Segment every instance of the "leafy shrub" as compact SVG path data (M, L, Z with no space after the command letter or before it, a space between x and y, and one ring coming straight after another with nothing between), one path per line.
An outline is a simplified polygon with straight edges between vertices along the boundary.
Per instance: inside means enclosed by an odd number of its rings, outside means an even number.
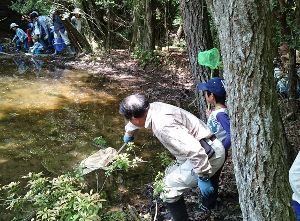
M154 51L145 50L139 48L135 49L133 53L133 57L138 60L140 66L144 67L149 64L159 65L160 63L160 57L158 53Z
M162 166L166 167L170 165L176 161L171 157L171 156L169 152L165 151L161 153L158 153L157 155Z
M164 192L166 191L165 189L165 185L163 180L164 176L165 175L161 172L157 172L159 173L156 175L154 183L153 182L154 196L160 195L159 194Z
M85 220L99 220L100 218L99 214L102 208L103 199L101 199L99 193L93 193L93 189L87 192L82 177L75 174L67 174L54 178L43 177L42 173L30 173L22 178L27 180L27 185L23 189L19 182L13 182L5 186L2 186L0 190L5 199L4 202L6 209L12 210L21 217L23 218L31 214L33 218L30 220L64 220L68 221Z
M107 144L105 139L101 136L97 137L96 136L93 140L93 142L96 146L105 147L106 147L106 143Z
M128 217L126 213L122 211L111 211L107 212L102 218L103 218L103 221L128 221Z
M113 171L118 170L123 170L128 171L129 168L134 168L138 166L138 163L143 162L143 160L141 158L137 157L130 159L130 155L126 153L122 154L120 154L116 156L112 163L109 165L105 173L108 177L109 176L111 175Z
M114 159L107 168L105 173L107 177L111 175L113 171L119 170L123 170L128 171L129 168L134 168L138 166L138 163L144 162L142 159L136 156L133 157L129 152L134 152L134 150L136 147L133 142L131 142L127 144L127 146L126 153L116 155Z

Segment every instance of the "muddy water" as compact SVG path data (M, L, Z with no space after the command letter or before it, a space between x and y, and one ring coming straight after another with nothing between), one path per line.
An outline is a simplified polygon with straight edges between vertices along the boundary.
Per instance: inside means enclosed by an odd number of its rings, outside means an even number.
M118 113L118 105L120 100L129 93L127 89L120 88L119 83L87 72L64 69L63 67L47 66L41 62L42 65L38 66L31 61L20 61L8 60L0 64L0 184L5 184L18 180L29 172L43 172L52 176L71 170L83 159L100 148L94 146L92 140L96 137L102 136L107 142L108 146L117 148L121 146L124 124L124 120ZM151 166L145 166L146 170L130 172L132 182L128 185L141 187L144 182L149 182L153 177L148 178L154 170ZM140 138L142 138L139 144L145 147L140 152L141 156L147 160L153 154L144 150L150 147L157 146L157 142L150 138L151 134L142 132ZM156 148L150 149L156 153Z

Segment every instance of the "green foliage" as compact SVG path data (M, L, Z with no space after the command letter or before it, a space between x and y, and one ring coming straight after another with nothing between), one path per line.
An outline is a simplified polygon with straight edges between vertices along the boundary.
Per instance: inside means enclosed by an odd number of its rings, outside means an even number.
M43 177L43 173L30 173L22 178L27 180L27 184L24 189L19 183L11 183L5 186L1 187L0 191L4 199L4 204L8 210L12 210L22 218L23 218L28 214L33 214L33 220L64 220L68 221L83 220L99 220L100 218L99 213L102 208L103 199L101 199L99 194L92 191L87 192L82 177L76 174L66 174L52 179L48 177Z
M297 24L298 19L297 21L296 15L297 16L296 10L297 10L296 6L295 1L286 1L284 5L284 8L281 8L281 7L277 0L273 0L272 3L272 10L274 13L277 19L276 20L274 30L275 28L275 40L277 44L284 42L288 43L289 47L299 50L300 46L300 35L299 24ZM283 19L286 18L285 20Z
M133 53L133 57L138 60L140 66L144 67L149 64L158 65L160 64L160 55L156 52L152 51L144 50L140 48L137 48Z
M134 152L134 148L136 148L136 147L133 142L131 142L127 144L127 152L122 154L118 154L114 159L110 165L108 167L105 173L107 177L111 175L113 171L119 170L123 170L128 171L128 169L137 167L139 163L144 162L142 159L136 156L133 157L132 154L128 153L131 151Z
M182 24L183 22L182 17L180 16L176 16L174 20L173 19L173 24L174 26L178 26Z
M159 173L156 175L154 183L153 182L154 196L160 195L159 194L164 192L166 191L165 189L165 185L163 180L164 176L165 175L161 172L157 172Z
M95 137L93 140L93 142L94 144L103 148L104 147L106 147L107 142L105 140L102 136L98 136L100 137Z
M110 211L106 213L103 217L103 221L128 221L128 217L126 213L122 211Z
M108 177L109 176L111 175L113 171L118 170L123 170L128 171L129 168L134 168L138 166L138 162L139 163L144 161L142 159L138 157L134 157L133 159L129 158L131 157L129 154L125 153L123 154L121 154L117 155L113 161L108 167L105 173Z
M49 1L41 0L14 0L13 2L12 0L12 5L9 7L13 10L21 14L27 14L33 11L34 10L38 11L41 14L45 14L45 15L49 14L49 12L53 4Z
M117 5L114 0L96 0L95 3L97 5L101 7L99 8L106 9L111 8Z
M159 153L157 154L157 158L158 157L160 162L163 167L166 167L170 165L175 162L175 161L167 151L163 151L165 152Z

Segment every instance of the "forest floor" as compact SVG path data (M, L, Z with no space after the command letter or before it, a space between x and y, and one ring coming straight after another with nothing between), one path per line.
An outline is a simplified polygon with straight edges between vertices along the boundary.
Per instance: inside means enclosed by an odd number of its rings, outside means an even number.
M159 64L142 67L139 64L127 51L121 50L114 50L109 55L91 56L87 55L79 56L74 60L65 61L66 66L73 68L85 70L97 75L102 75L106 77L120 82L120 88L124 97L132 93L141 92L149 96L151 101L161 101L181 107L197 115L194 91L194 80L189 70L188 57L187 53L183 52L174 52L166 54L160 58ZM195 208L197 206L199 194L197 190L192 190L185 195L186 202L190 220L207 220L211 221L226 220L234 221L235 220L242 220L241 212L238 199L238 193L234 178L232 158L230 154L224 167L220 179L220 185L218 203L216 208L210 213L201 213L196 211ZM285 130L290 143L295 147L300 147L299 132L300 122L298 113L296 120L284 120ZM153 216L156 210L156 205L150 189L145 186L145 196L148 197L149 204L145 205L138 204L134 205L138 213L144 214L148 212ZM158 203L158 215L157 220L163 221L170 220L169 215L160 201ZM287 102L281 99L280 103L284 114L288 109Z

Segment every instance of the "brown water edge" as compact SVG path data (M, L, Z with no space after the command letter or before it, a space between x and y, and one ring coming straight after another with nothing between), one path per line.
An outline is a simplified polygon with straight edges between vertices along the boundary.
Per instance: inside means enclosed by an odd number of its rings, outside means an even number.
M117 148L121 147L125 122L118 112L118 106L121 99L130 93L129 88L122 88L117 80L112 80L83 71L68 70L62 67L48 66L44 69L38 69L28 61L21 63L22 67L16 65L16 61L8 61L0 66L0 180L0 184L6 184L12 181L16 181L30 172L43 172L48 175L53 176L72 170L81 160L98 150L92 143L93 138L101 136L107 141L108 145ZM106 187L112 187L105 190L109 200L116 201L125 201L130 198L134 201L138 198L145 184L153 181L157 170L161 165L151 161L151 157L161 150L161 146L153 139L149 133L143 131L138 136L137 146L143 147L135 153L148 162L136 170L114 174L118 177L113 177L107 181ZM95 173L86 177L90 183L91 188L96 188ZM103 172L98 175L100 186L103 179Z

